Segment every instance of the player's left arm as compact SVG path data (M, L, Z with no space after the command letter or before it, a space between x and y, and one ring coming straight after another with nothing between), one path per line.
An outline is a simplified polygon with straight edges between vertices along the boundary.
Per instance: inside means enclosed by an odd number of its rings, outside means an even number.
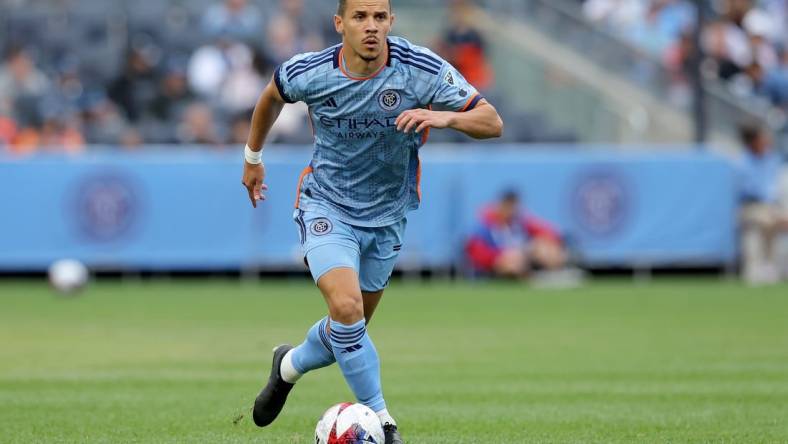
M413 130L420 133L428 128L434 128L438 129L449 128L459 131L475 139L484 139L500 137L503 131L503 122L495 107L483 98L472 110L462 112L442 111L435 111L428 109L414 109L403 112L396 120L397 130L407 133Z

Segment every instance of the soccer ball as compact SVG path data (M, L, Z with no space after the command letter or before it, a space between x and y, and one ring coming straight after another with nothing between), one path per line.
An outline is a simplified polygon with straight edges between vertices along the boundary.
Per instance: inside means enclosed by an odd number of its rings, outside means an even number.
M57 261L51 265L48 271L48 275L49 281L53 288L59 292L65 294L72 294L82 289L86 284L88 280L88 270L81 262L74 260L66 259Z
M384 433L378 416L369 408L361 404L342 403L333 406L326 411L318 422L315 433L315 444L359 444L370 443L383 444L385 439Z

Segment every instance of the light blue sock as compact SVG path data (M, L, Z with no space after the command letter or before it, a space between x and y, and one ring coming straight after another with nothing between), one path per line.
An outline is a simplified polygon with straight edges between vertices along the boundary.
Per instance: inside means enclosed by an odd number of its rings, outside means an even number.
M386 406L382 393L380 375L380 366L378 354L366 330L365 319L351 325L344 325L332 319L330 329L330 339L336 359L348 384L359 402L377 412L384 410Z
M294 368L302 375L310 371L326 367L336 362L326 328L326 324L329 318L325 317L319 321L310 328L303 343L292 350L292 363Z

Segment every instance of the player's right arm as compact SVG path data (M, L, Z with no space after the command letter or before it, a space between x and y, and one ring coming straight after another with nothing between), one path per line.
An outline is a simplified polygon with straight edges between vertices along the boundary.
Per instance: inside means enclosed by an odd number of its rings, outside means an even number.
M275 80L272 79L259 97L253 113L250 132L247 141L247 145L254 153L261 153L266 138L286 102L282 97L276 85ZM245 160L242 181L248 192L252 205L256 208L257 202L265 199L263 192L267 190L267 185L264 184L265 170L263 163L254 164Z

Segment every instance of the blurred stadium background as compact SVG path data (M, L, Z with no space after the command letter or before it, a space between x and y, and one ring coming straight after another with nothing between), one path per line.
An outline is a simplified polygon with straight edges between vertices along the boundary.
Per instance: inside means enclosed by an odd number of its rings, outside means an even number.
M481 143L447 131L435 131L423 152L423 208L411 215L395 283L375 327L390 373L383 375L413 442L788 442L788 329L785 324L788 257L788 1L779 0L392 0L397 20L394 33L431 48L456 65L500 111L506 125L503 139ZM300 170L309 162L311 137L304 106L288 106L274 129L265 153L270 199L254 212L238 180L253 105L276 65L296 54L339 43L331 20L336 4L327 0L0 0L0 352L0 431L0 441L21 442L309 442L314 420L326 406L348 395L338 375L320 375L299 393L290 417L266 436L244 421L233 429L230 421L254 395L267 369L267 349L281 341L295 342L322 307L303 266L291 207ZM567 254L567 269L590 272L583 283L571 272L572 291L529 290L528 281L493 282L476 268L468 244L485 220L478 215L506 191L519 193L521 207L550 225ZM96 278L79 300L50 298L43 277L51 263L68 257L85 263ZM448 331L478 348L516 357L493 370L451 346ZM444 356L412 344L439 336ZM473 339L459 320L478 321ZM565 288L566 273L543 282ZM300 314L291 323L271 308ZM683 275L652 278L654 272Z

